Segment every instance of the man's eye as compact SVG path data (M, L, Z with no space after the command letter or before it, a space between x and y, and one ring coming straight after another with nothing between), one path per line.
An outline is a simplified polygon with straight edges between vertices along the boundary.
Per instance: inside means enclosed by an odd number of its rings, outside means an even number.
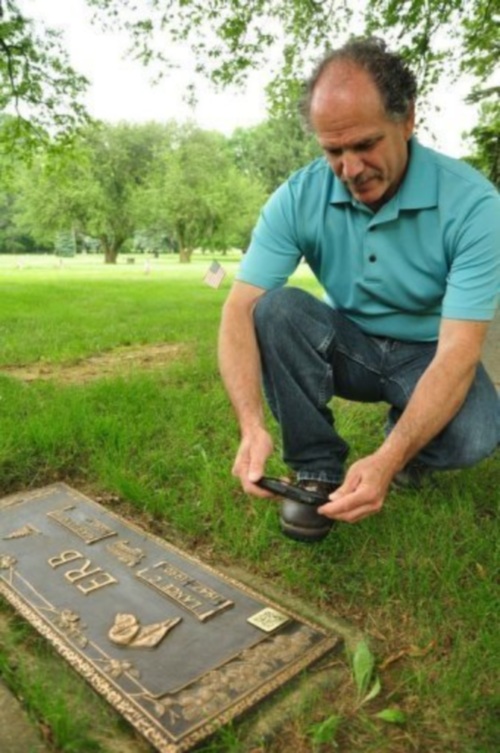
M356 152L363 152L368 151L374 147L376 143L375 141L371 141L367 142L364 142L356 146L355 149Z

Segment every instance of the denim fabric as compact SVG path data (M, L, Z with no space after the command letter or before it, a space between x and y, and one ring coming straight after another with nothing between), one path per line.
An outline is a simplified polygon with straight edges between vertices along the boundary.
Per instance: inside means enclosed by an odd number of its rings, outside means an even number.
M259 300L253 314L261 356L264 391L271 410L281 427L284 461L303 479L319 479L338 483L342 480L344 465L349 449L345 440L338 434L329 404L333 396L361 402L386 402L390 405L386 431L390 431L403 411L418 381L435 354L436 343L416 343L366 335L348 318L303 290L287 287L266 292ZM446 428L411 461L437 469L455 469L472 465L491 454L500 442L500 399L491 380L481 364L462 408Z

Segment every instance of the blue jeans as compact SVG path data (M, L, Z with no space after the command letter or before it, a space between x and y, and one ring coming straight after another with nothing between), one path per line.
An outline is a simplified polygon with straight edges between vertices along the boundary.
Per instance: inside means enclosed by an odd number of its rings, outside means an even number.
M391 430L404 410L420 377L434 356L437 343L410 342L366 335L349 319L303 290L287 287L267 292L259 300L254 311L254 321L262 362L264 391L271 410L281 427L284 461L303 479L320 479L337 483L342 480L349 446L336 430L334 417L329 405L333 396L361 402L385 402L389 404L387 431ZM436 469L453 469L471 466L491 454L500 442L500 399L484 367L480 365L464 404L452 421L411 461Z

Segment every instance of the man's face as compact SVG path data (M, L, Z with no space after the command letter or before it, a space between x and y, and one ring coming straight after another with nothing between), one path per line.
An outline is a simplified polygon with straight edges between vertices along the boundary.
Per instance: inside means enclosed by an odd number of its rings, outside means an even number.
M312 96L310 118L318 140L333 171L356 199L376 210L394 195L403 178L408 160L408 141L413 131L414 121L413 110L405 121L397 122L388 117L375 84L365 71L349 63L339 61L334 63L323 74L317 83Z

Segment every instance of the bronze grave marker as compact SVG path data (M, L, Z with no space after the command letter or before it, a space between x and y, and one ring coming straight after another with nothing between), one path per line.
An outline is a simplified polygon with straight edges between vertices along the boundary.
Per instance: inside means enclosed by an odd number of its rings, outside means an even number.
M65 484L56 484L33 492L17 494L0 501L0 592L115 709L120 713L161 753L178 753L186 751L292 678L339 643L339 637L270 601L168 543L141 530Z

